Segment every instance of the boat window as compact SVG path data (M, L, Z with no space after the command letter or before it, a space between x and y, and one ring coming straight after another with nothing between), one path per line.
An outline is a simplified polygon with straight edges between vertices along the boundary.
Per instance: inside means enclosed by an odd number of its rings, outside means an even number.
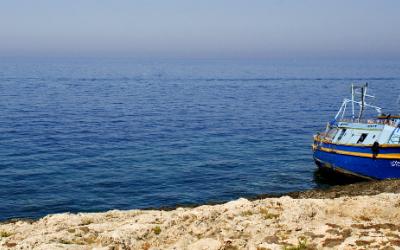
M368 134L367 133L363 133L363 135L362 133L358 141L357 142L357 143L361 143L364 142L364 141L366 138Z
M344 135L346 131L346 129L342 129L340 134L339 135L338 139L336 140L340 141Z
M334 138L336 135L338 131L335 127L334 129L329 130L329 131L326 137L329 138Z

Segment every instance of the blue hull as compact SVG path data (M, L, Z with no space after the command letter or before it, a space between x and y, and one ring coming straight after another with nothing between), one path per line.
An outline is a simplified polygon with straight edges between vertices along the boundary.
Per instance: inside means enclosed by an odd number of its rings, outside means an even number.
M320 168L327 168L334 171L345 174L352 175L363 178L370 179L379 179L400 178L400 159L383 159L367 157L354 156L322 151L317 147L314 151L314 159L317 164Z

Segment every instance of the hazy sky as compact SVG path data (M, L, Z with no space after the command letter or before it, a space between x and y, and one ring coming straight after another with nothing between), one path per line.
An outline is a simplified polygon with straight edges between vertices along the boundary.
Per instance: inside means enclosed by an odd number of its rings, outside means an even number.
M400 0L291 0L157 0L0 0L0 55L48 54L89 55L117 55L151 57L183 57L218 58L233 57L256 58L295 57L400 58Z

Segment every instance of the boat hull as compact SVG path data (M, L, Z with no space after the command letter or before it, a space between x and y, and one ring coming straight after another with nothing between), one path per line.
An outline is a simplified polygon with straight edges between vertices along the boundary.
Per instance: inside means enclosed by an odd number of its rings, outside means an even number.
M400 160L393 156L395 154L379 155L353 153L355 151L331 150L318 146L314 146L314 159L317 165L322 169L366 179L379 179L400 178ZM399 152L400 154L400 148L398 148Z

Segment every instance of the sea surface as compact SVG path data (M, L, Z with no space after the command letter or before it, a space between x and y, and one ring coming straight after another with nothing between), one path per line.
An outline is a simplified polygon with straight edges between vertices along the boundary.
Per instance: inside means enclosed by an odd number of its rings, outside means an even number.
M344 97L349 97L351 82L368 82L372 93L378 98L371 101L384 107L387 113L399 113L400 75L400 61L305 61L185 60L85 59L63 59L3 58L0 62L0 220L21 217L37 218L50 213L96 211L115 209L153 208L224 201L263 194L273 194L310 189L324 185L316 179L311 147L313 134L324 129L327 123L336 113Z

